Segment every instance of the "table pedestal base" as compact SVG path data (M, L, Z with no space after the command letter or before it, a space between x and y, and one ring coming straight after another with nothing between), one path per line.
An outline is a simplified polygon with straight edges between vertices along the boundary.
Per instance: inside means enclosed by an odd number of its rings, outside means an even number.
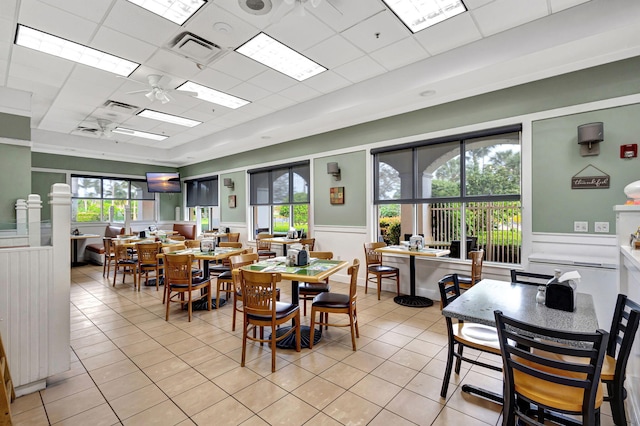
M192 311L208 310L207 309L207 299L203 298L192 302ZM211 302L211 308L212 310L216 309L216 299L212 297ZM226 304L226 300L224 299L220 299L220 307L222 307ZM182 307L183 310L187 310L189 305L185 304Z
M429 298L418 296L404 295L394 297L394 302L400 305L410 307L416 307L418 308L429 307L433 305L433 301Z
M295 333L293 333L281 340L276 343L276 347L282 349L296 349ZM301 337L300 335L301 348L309 348L310 336L310 327L302 325L301 328ZM315 345L319 342L321 338L322 332L321 328L315 330L314 336L314 340L313 344ZM281 327L276 330L276 336L280 337L282 335L289 331L291 327L287 326L285 327Z

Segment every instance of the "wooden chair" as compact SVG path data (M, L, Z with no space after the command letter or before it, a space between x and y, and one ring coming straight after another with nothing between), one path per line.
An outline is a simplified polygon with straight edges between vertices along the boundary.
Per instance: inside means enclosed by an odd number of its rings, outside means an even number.
M276 362L276 343L294 333L296 341L296 351L300 353L300 315L299 306L286 303L276 302L276 284L281 281L281 273L267 273L238 270L243 302L243 313L244 321L241 366L245 366L247 340L257 341L261 343L269 342L272 356L272 372L275 372ZM277 336L276 327L293 320L294 326L281 336ZM271 332L269 338L265 338L263 327L271 327ZM256 328L260 328L260 336L256 337L255 332ZM248 331L254 331L254 335L250 336Z
M242 308L238 307L242 304L242 297L240 285L235 279L231 271L230 272L219 275L217 279L216 301L217 303L222 292L226 293L225 297L228 302L231 294L233 296L232 331L235 331L237 312L242 312ZM251 249L247 249L247 251L243 254L232 256L229 259L231 270L234 270L247 265L257 262L259 260L257 253L253 253ZM279 302L279 288L278 291L277 299Z
M324 283L315 283L299 282L299 300L301 300L303 304L303 316L306 316L307 310L307 300L313 300L316 295L330 291L329 280L328 277ZM333 252L310 251L308 255L312 258L321 259L333 259Z
M170 252L185 250L187 245L183 244L175 244L177 245L166 246L162 246L161 251L165 254L172 253ZM164 288L163 300L163 304L165 303L167 294L168 287L166 285ZM164 268L161 268L161 273L163 281L164 281ZM164 265L164 261L162 258L160 261L160 265Z
M516 425L516 418L529 424L545 424L545 418L560 413L581 416L583 425L600 425L600 408L603 401L603 395L600 377L609 333L603 330L597 330L592 333L568 332L538 327L504 316L500 311L496 311L495 316L504 369L504 425ZM557 355L573 357L571 361L560 360ZM533 412L528 408L533 403L538 409Z
M200 249L200 240L184 240L184 243L187 248L196 249Z
M451 317L445 317L447 329L448 345L447 361L440 394L442 398L446 398L449 383L452 370L454 356L456 360L455 373L459 375L462 361L477 365L496 371L501 371L501 368L481 361L475 358L468 358L464 356L464 348L470 348L484 352L500 355L499 343L497 333L495 328L480 324L459 321L454 325ZM438 283L442 306L445 307L450 303L460 296L460 289L456 274L452 274L444 277Z
M240 242L228 242L222 241L218 243L218 247L237 248L242 248L242 243Z
M229 233L227 234L228 242L239 242L240 233Z
M310 337L309 346L312 350L315 331L315 324L319 325L321 330L323 325L327 328L328 326L345 327L350 327L353 352L356 351L356 337L359 338L359 332L357 320L357 308L356 310L358 272L360 263L358 259L354 259L353 264L348 270L350 277L350 287L349 294L340 294L328 292L320 294L313 299L311 310ZM349 317L349 324L329 323L329 313L336 313L347 314ZM320 313L320 321L315 323L316 313Z
M115 255L112 250L112 243L111 245L112 238L106 236L103 240L104 257L103 258L103 277L109 278L110 271L112 263L115 268Z
M303 247L307 244L309 252L314 251L315 243L315 238L301 238L299 243L303 245Z
M171 302L179 303L182 306L187 303L188 313L188 321L190 322L192 318L192 302L208 297L207 310L211 311L211 305L210 300L212 292L211 285L211 281L209 277L196 277L192 272L192 266L194 259L193 254L166 254L164 260L165 281L167 301L166 306L166 321L168 321ZM202 290L199 295L194 296L193 291Z
M137 289L140 290L143 273L145 276L145 284L148 280L150 271L155 273L156 291L159 291L159 283L160 279L159 266L159 260L157 256L160 253L162 245L160 242L153 242L151 243L142 243L136 244L137 256L138 260L137 271L138 272L137 279L139 284Z
M545 285L555 276L551 275L543 274L528 272L523 271L511 270L511 283L517 283L533 285Z
M256 238L256 250L260 258L272 258L276 257L276 252L271 250L271 243L268 241L263 241L266 239L273 238L272 234L259 233Z
M231 269L230 268L229 258L224 258L219 262L214 264L210 264L209 269L210 275L219 278L221 274L226 274L223 278L228 280L232 280L230 273ZM242 243L238 242L219 242L217 247L238 248L242 248Z
M3 345L2 337L0 334L0 425L12 425L11 404L16 398L14 386L11 377L8 358Z
M399 286L399 269L395 267L383 265L382 262L382 254L375 251L375 249L386 246L386 243L382 242L373 242L369 243L365 243L364 246L367 272L365 284L365 295L367 292L369 282L375 282L377 287L377 292L378 300L380 300L381 287L383 279L395 279L397 288L397 295L400 295ZM373 278L369 276L373 274Z
M484 253L484 249L470 251L468 254L472 261L471 266L471 274L470 276L458 274L458 280L461 288L468 289L474 285L482 279L482 272Z
M167 237L171 240L176 241L186 241L186 237L182 235L174 235Z
M122 282L124 283L126 275L132 275L134 282L134 290L136 289L137 283L137 270L138 260L132 257L127 247L123 244L119 244L115 241L112 241L112 250L114 254L115 260L114 272L113 287L115 287L115 285L118 272L120 269L122 273Z

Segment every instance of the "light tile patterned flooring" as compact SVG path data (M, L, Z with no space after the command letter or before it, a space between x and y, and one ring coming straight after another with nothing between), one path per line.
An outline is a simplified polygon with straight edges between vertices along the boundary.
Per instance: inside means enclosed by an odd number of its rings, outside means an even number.
M270 349L249 342L247 367L240 367L241 347L241 317L235 332L231 331L231 304L210 312L198 310L189 324L186 313L173 304L169 322L165 321L162 294L153 287L143 287L141 292L132 291L131 276L124 285L119 278L115 288L103 278L101 266L72 268L71 297L71 370L50 378L45 390L20 397L11 406L16 425L207 425L303 425L496 425L502 422L500 406L460 392L461 383L474 383L497 392L501 391L500 373L463 363L463 369L459 377L453 374L446 401L439 396L446 355L445 324L438 307L416 308L401 307L393 302L393 294L384 292L381 301L377 301L374 290L364 295L364 288L359 288L358 301L360 332L356 352L352 352L348 328L330 328L313 350L277 350L277 372L271 373ZM602 425L612 425L607 404L603 408ZM346 285L332 281L332 291L347 292ZM290 291L290 281L280 284L285 301ZM501 361L496 357L480 355L497 364Z

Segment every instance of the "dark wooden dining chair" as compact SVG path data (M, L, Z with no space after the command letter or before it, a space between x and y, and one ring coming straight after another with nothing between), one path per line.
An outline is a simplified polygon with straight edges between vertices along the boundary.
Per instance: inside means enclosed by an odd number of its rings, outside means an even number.
M243 303L243 315L244 319L241 366L245 366L247 340L263 343L268 342L270 346L272 362L272 373L276 368L276 343L294 333L297 353L301 351L300 334L300 313L299 306L293 304L277 302L276 297L276 284L282 280L281 273L270 273L246 271L241 269L237 272L240 283ZM278 336L276 332L277 327L293 320L294 325L288 331ZM271 333L268 338L264 338L264 327L270 327ZM260 330L259 337L255 335L258 328ZM255 333L250 335L251 330Z
M626 373L626 369L640 321L640 305L629 299L623 294L619 294L614 312L605 359L602 369L601 379L607 386L607 395L604 399L610 403L613 420L615 425L626 425L627 421L624 404L627 394L624 386Z
M463 348L470 348L500 356L500 351L497 333L495 328L488 326L459 320L455 325L451 317L445 317L447 329L448 343L447 361L440 396L446 398L453 365L453 359L456 358L455 373L459 375L462 361L477 365L496 371L502 371L501 367L483 362L478 359L465 357ZM438 284L443 309L460 296L461 293L456 273L443 277Z
M366 272L365 291L365 295L367 292L369 282L375 282L377 287L377 296L379 301L380 299L381 287L383 279L393 279L396 281L397 293L398 297L400 295L399 272L398 268L382 264L382 254L374 250L378 248L385 247L387 243L381 242L364 243L364 248L367 273Z
M115 259L114 273L113 286L115 287L116 280L119 270L122 274L122 282L124 283L126 275L132 275L134 282L134 290L136 289L137 283L137 259L133 257L131 251L123 244L118 244L114 239L111 243Z
M112 237L104 237L103 240L104 257L103 260L103 277L109 278L110 270L113 264L115 268L115 255L112 249Z
M159 271L160 267L159 260L157 256L161 251L162 244L159 242L152 242L150 243L140 243L136 244L138 263L137 267L138 273L137 279L139 284L137 289L140 290L143 274L145 277L145 284L148 280L150 271L154 273L155 279L156 291L159 291L160 277Z
M329 278L324 281L326 282L316 283L299 282L299 300L302 301L303 307L303 316L306 316L307 312L307 301L312 299L320 293L328 292L330 291ZM333 259L333 252L323 251L325 252L317 251L309 251L309 257L319 259Z
M204 277L194 276L192 269L194 258L194 254L166 254L164 258L164 277L166 289L166 320L168 322L171 302L177 303L181 306L187 305L188 313L188 321L191 322L192 316L192 302L205 298L209 298L207 305L207 310L211 311L211 306L210 299L212 294L210 277ZM199 294L193 294L197 290L201 290Z
M512 269L510 272L511 276L511 282L514 283L526 284L539 286L540 285L545 285L555 276L544 274L521 271Z
M603 330L595 330L591 333L570 332L539 327L505 316L499 311L495 311L496 327L498 333L504 371L504 425L515 425L517 419L529 424L543 425L545 420L559 413L582 417L582 425L600 425L600 408L603 401L603 394L600 378L609 333ZM570 356L571 360L559 359L557 355ZM536 406L536 410L530 410L531 403Z
M353 351L356 351L356 338L359 338L356 303L357 299L357 286L358 272L360 263L358 259L354 259L353 265L349 267L348 272L350 280L349 294L343 294L328 292L322 293L316 296L313 300L311 310L309 349L313 348L314 337L315 333L315 325L319 326L321 331L323 325L325 329L329 326L342 327L350 327L352 346ZM349 322L331 323L329 320L329 313L344 314L349 315ZM316 316L316 312L320 314L319 322L315 322Z
M270 241L264 241L267 239L273 238L273 234L259 233L256 238L256 250L260 258L260 259L267 258L272 258L276 257L276 252L272 250Z

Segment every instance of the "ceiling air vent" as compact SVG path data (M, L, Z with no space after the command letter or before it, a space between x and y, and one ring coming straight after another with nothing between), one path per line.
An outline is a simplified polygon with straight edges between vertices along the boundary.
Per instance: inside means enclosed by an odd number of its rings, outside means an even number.
M140 107L132 105L112 100L108 100L102 105L106 108L121 112L131 112L138 109Z
M192 61L198 64L207 64L217 57L222 55L224 51L221 47L190 32L184 32L177 36L172 43L170 43L169 48L171 51Z

